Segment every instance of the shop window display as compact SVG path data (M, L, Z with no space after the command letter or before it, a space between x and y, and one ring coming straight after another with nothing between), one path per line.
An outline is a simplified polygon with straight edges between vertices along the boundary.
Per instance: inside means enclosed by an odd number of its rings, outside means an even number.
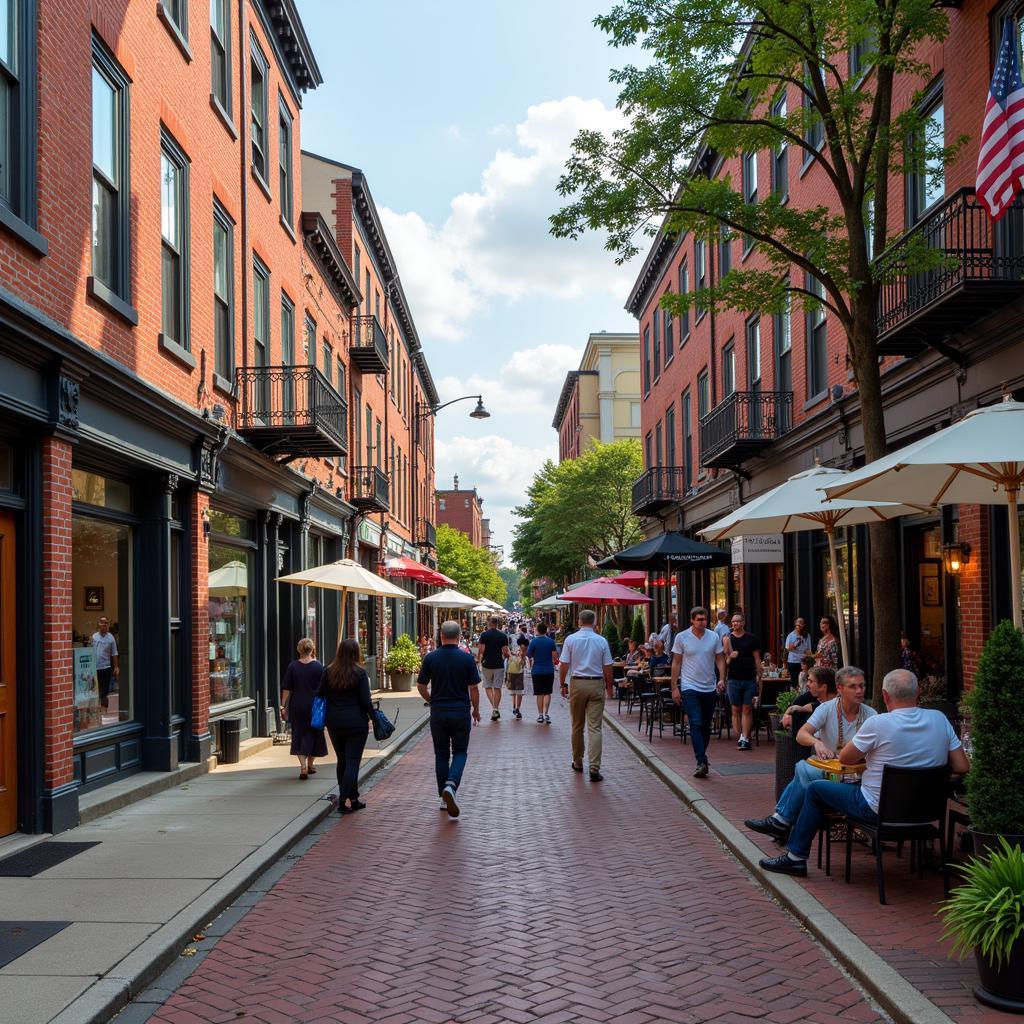
M209 583L208 588L210 701L213 706L249 696L248 657L248 602L251 574L251 554L248 550L211 542L209 546Z

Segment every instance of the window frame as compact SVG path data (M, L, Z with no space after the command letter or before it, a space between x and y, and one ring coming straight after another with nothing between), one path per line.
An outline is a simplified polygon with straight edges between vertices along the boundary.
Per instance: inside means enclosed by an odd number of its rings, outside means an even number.
M760 324L761 317L756 314L747 319L745 326L746 357L747 367L747 390L754 391L763 381L763 363L761 349ZM755 367L757 372L753 373ZM756 335L756 342L753 336Z
M707 242L702 239L695 239L694 246L694 291L700 290L706 287L707 271ZM699 323L707 313L707 308L699 304L695 306L696 314L695 323Z
M771 150L771 177L770 186L772 192L783 204L787 202L789 197L788 180L788 160L789 140L783 137L779 139L778 145ZM785 89L775 99L771 107L771 117L786 118L788 114L788 102Z
M731 395L736 392L736 363L735 338L731 337L722 350L722 395L723 401Z
M165 298L163 291L163 274L161 274L161 327L159 342L161 348L179 357L186 353L191 360L191 366L196 364L191 356L190 333L190 275L190 161L187 154L162 123L160 129L160 141L161 161L165 158L176 167L179 177L177 221L180 237L176 254L179 262L179 284L180 292L177 299L177 314L180 325L181 338L173 338L167 332L163 317ZM164 236L161 228L161 251L165 246L173 250L172 243Z
M680 395L681 421L681 432L683 451L684 487L687 493L692 485L693 476L692 415L692 392L689 387Z
M270 191L269 170L269 63L253 34L250 39L250 69L249 118L250 166L253 174L269 195ZM255 140L256 116L256 107L254 100L256 93L253 83L254 74L258 70L262 81L259 93L262 99L262 122L260 126L263 136L262 146L258 148ZM257 166L256 153L258 149L262 158L262 170Z
M931 209L946 198L947 179L945 166L942 170L942 194L928 202L928 171L927 166L921 171L906 175L905 218L905 225L908 230L925 218ZM926 130L931 116L937 110L941 108L943 112L943 143L945 139L947 123L944 98L943 79L941 74L930 86L921 100L920 109ZM915 137L908 141L910 146L916 148L920 143L919 138Z
M667 408L665 414L665 465L672 468L676 468L676 414L674 401Z
M235 340L234 279L234 221L215 197L213 207L213 244L214 248L213 261L214 337L214 383L224 390L232 391L235 368ZM217 294L216 285L217 244L216 236L218 227L225 232L227 240L227 264L226 272L227 296L223 298ZM218 349L217 326L218 322L217 311L218 301L227 306L228 331L227 346L227 362L220 366L220 353ZM219 374L222 368L228 371L226 376Z
M280 218L295 242L294 221L295 217L294 196L294 164L293 141L294 118L286 103L283 94L279 93L278 157L279 171L279 196ZM287 165L283 159L285 147L287 150Z
M805 360L806 394L808 403L813 404L822 398L828 392L828 365L827 310L823 304L818 311L808 310L805 315L805 331L806 343ZM823 300L824 296L824 287L818 279L805 271L805 288ZM817 335L818 330L824 331L820 344L820 353L815 352L818 346ZM821 387L816 389L811 385L818 383L819 374ZM822 357L819 363L818 354Z
M732 270L732 232L726 225L722 224L719 228L718 248L719 252L719 282ZM744 239L744 257L747 253L746 244L746 239Z
M643 333L642 376L643 392L645 397L650 393L651 385L650 339L650 326L645 324Z
M259 256L253 253L252 258L253 286L253 321L252 325L253 347L253 366L264 367L270 365L270 295L271 275L269 269ZM257 279L263 282L264 288L262 307L263 321L265 327L265 337L261 340L257 335L257 292L256 283ZM257 361L256 356L257 352L261 347L263 351L263 362Z
M661 346L660 315L661 311L656 303L652 316L652 360L653 382L656 383L660 379L662 367L661 364Z
M666 368L675 356L675 349L673 317L670 310L663 308L662 313L663 341L663 368ZM671 293L671 289L669 287L664 294L667 295Z
M231 0L215 0L220 4L223 26L217 26L211 15L211 100L225 118L230 122L233 109L232 53L231 38ZM215 47L223 51L224 83L223 81L224 97L219 96L217 84L214 79L216 64L214 57Z
M825 128L823 120L818 115L817 120L806 126L803 132L803 137L808 146L817 150L821 149L825 141ZM806 91L802 91L801 95L803 108L805 112L816 110L808 96ZM814 159L813 154L804 149L801 174L808 168ZM805 61L804 66L804 84L809 88L810 69Z
M689 260L685 257L680 263L678 275L678 292L682 298L689 294ZM690 310L686 307L680 317L680 339L679 344L680 350L690 337Z

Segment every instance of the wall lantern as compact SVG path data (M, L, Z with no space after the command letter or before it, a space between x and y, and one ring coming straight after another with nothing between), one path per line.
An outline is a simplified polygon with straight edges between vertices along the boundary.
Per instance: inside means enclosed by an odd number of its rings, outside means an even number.
M970 554L970 546L962 542L951 542L943 545L943 563L946 571L954 575L959 575L963 566L969 562Z
M211 524L209 510L205 507L202 511L202 525L204 538L208 538L211 531Z

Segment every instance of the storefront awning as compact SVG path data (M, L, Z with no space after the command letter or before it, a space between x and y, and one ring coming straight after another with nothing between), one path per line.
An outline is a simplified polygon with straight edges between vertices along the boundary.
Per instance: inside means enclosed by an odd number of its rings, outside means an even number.
M455 581L435 570L406 556L388 557L385 562L385 572L387 576L414 579L432 586L445 587L455 586Z

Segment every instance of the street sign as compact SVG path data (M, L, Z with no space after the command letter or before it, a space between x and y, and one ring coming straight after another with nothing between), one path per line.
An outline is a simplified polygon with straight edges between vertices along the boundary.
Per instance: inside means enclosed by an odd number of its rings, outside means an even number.
M731 545L732 560L734 564L780 564L784 561L783 535L767 534L765 535L745 535L732 538Z

